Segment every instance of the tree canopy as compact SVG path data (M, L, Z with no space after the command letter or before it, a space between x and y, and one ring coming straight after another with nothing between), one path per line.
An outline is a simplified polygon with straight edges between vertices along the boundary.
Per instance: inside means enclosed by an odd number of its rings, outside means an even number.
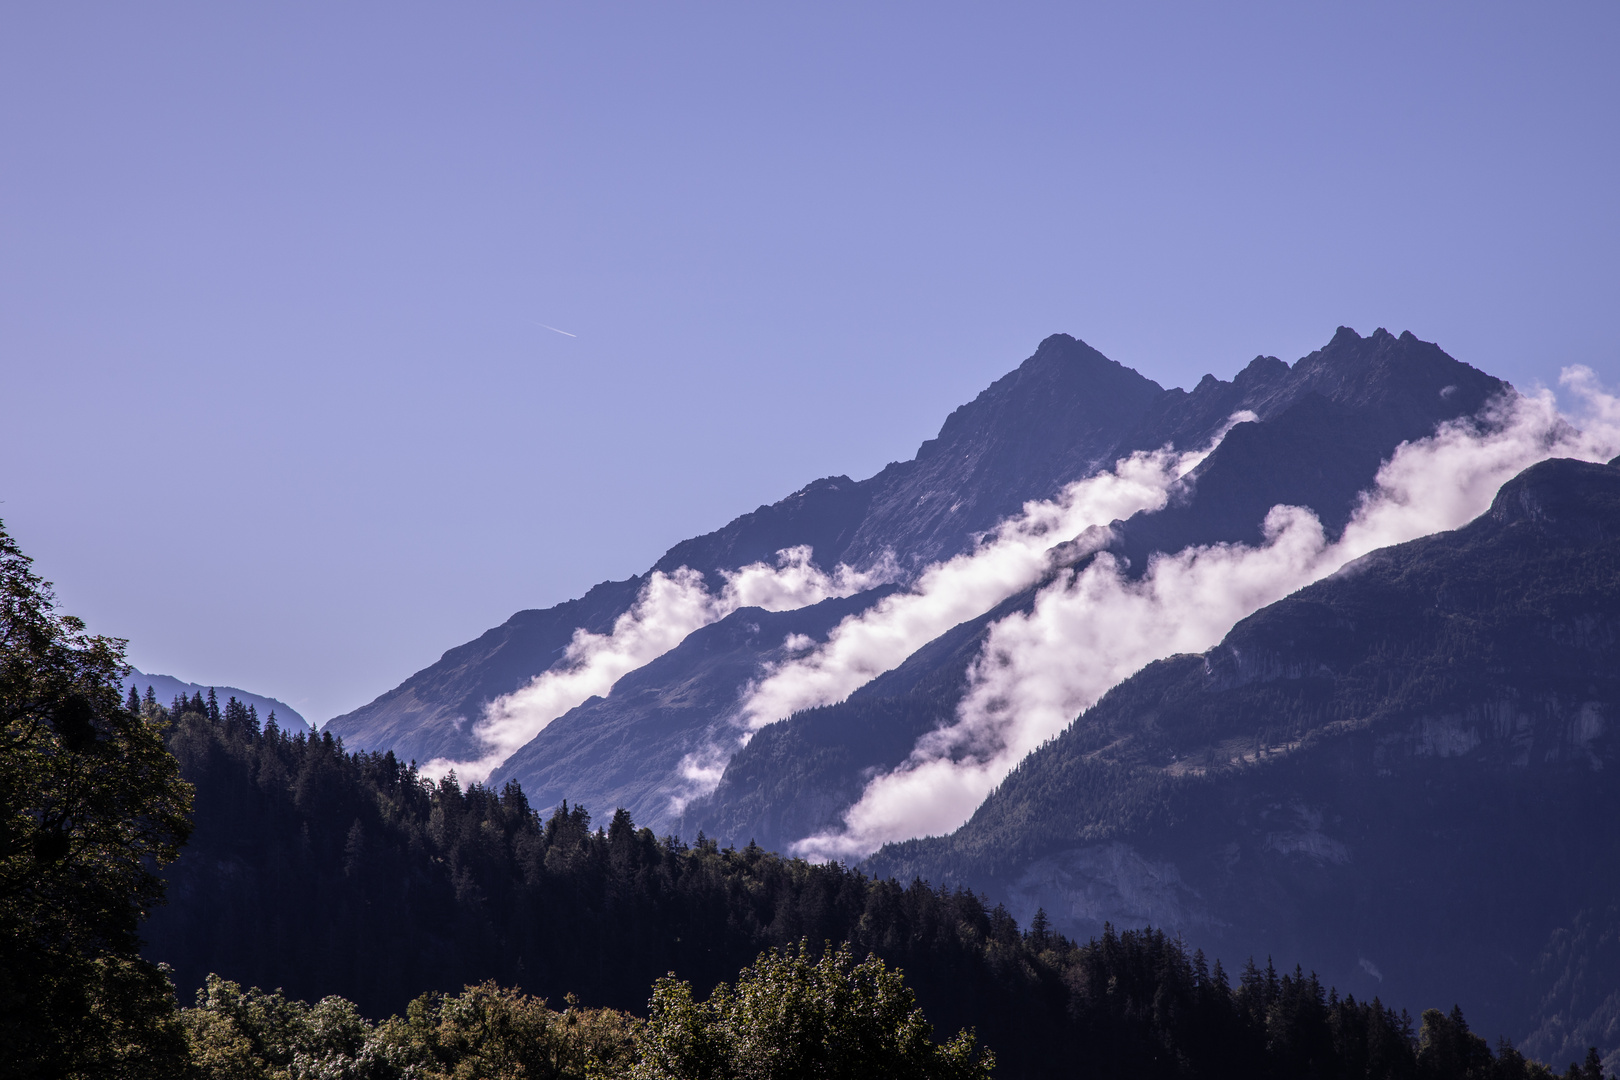
M942 1047L933 1041L931 1028L901 975L873 955L856 964L847 941L815 959L806 940L793 947L769 951L740 973L735 988L721 983L705 1001L696 1001L690 984L668 976L656 982L641 1046L641 1059L631 1073L634 1080L786 1080L800 1077L821 1080L856 1080L877 1075L901 1080L990 1080L995 1056L976 1046L973 1036L964 1030Z
M162 898L163 882L154 868L174 859L189 831L190 793L155 721L130 710L122 699L123 641L89 634L81 620L56 613L54 593L0 524L0 1044L6 1047L0 1072L13 1076L166 1074L183 1048L167 975L137 952L139 919Z

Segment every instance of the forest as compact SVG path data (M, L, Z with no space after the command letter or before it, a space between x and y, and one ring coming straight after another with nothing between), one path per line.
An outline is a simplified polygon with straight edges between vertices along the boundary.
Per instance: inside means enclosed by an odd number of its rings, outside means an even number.
M1471 1031L1460 1010L1431 1010L1415 1019L1380 1002L1342 998L1308 973L1247 961L1237 973L1153 929L1109 930L1082 944L1049 931L1043 916L1021 929L1005 910L970 892L873 878L856 869L784 858L756 847L724 848L703 837L690 845L637 828L623 810L596 828L586 808L563 804L541 819L514 783L499 790L426 778L389 754L349 753L331 736L290 736L231 701L222 707L198 697L162 707L152 700L134 703L157 724L197 793L196 832L169 875L171 900L150 922L146 955L170 964L182 991L217 1011L216 971L241 984L281 987L293 1000L342 996L355 1016L428 1015L462 987L491 1001L504 987L570 1006L546 1022L554 1028L567 1016L647 1016L650 988L669 972L703 998L769 950L829 954L842 943L897 970L941 1038L968 1029L995 1054L997 1076L1519 1077L1554 1074ZM1567 1066L1562 1075L1598 1080L1596 1058ZM394 1038L387 1020L365 1038Z

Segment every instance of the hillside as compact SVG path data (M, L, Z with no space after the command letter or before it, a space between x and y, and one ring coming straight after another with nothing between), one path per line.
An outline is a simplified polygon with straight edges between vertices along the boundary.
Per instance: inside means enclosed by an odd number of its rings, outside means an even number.
M1150 922L1224 953L1296 956L1345 990L1400 1000L1453 994L1471 1015L1553 1052L1568 1029L1601 1033L1605 1054L1620 1052L1612 1006L1620 975L1581 967L1583 986L1572 987L1571 932L1595 943L1610 931L1592 925L1620 889L1620 840L1607 825L1620 811L1613 716L1620 705L1620 468L1557 459L1534 466L1501 488L1489 512L1464 528L1377 552L1239 623L1215 650L1157 662L1119 686L1020 766L953 836L891 845L868 863L876 872L986 890L1024 918L1041 909L1065 932ZM1594 1012L1547 1020L1562 1001Z

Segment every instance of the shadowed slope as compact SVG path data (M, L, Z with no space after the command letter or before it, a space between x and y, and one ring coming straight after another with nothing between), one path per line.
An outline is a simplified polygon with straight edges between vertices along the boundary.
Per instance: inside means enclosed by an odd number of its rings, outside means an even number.
M1546 1023L1533 1012L1542 992L1532 975L1548 937L1582 910L1600 913L1620 887L1620 840L1608 826L1620 812L1614 719L1620 709L1620 468L1556 459L1530 468L1503 487L1489 511L1462 529L1381 550L1241 622L1209 653L1161 660L1117 687L1054 741L1027 758L956 834L889 846L870 861L880 871L988 889L1023 915L1042 907L1068 931L1149 918L1211 950L1297 955L1344 989L1406 1000L1428 993L1458 993L1469 1014L1521 1036ZM1589 987L1581 1000L1605 1001Z

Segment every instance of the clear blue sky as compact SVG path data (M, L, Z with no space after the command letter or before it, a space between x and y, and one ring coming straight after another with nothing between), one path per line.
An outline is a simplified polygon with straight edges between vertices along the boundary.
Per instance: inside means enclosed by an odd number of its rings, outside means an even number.
M139 667L284 697L316 721L358 705L520 608L548 605L645 568L668 546L827 474L868 475L934 434L942 418L1056 331L1068 331L1168 386L1231 373L1259 352L1292 360L1329 339L1335 327L1407 329L1523 386L1577 361L1620 379L1620 4L1554 4L699 5L11 3L0 13L0 515L73 611L129 641Z

